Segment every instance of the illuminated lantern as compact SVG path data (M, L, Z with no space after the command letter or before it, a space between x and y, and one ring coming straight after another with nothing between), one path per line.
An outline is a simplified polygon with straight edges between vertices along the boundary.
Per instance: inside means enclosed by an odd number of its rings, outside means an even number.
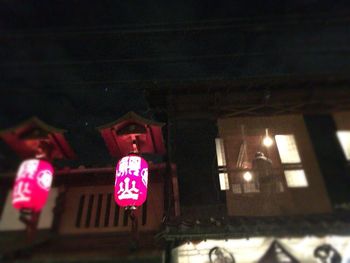
M12 202L13 206L17 209L28 209L36 212L40 211L45 204L50 190L53 177L53 169L52 165L48 162L44 160L34 159L30 159L22 162L17 173L14 187L12 195Z
M132 207L141 206L145 201L147 197L148 171L148 164L144 159L139 156L135 155L131 155L121 158L118 163L116 168L115 189L115 200L118 205L122 207Z

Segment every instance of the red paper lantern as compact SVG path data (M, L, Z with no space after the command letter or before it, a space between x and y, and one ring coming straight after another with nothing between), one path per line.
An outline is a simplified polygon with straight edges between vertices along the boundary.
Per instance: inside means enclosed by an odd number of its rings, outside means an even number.
M52 165L48 162L44 160L30 159L22 162L17 173L16 179L12 195L12 202L13 206L17 209L29 209L37 212L40 211L45 204L51 187L53 176L53 169Z
M122 207L141 206L145 201L147 197L148 171L148 166L147 162L139 156L133 155L132 155L121 158L119 161L116 168L115 191L115 200L118 205Z

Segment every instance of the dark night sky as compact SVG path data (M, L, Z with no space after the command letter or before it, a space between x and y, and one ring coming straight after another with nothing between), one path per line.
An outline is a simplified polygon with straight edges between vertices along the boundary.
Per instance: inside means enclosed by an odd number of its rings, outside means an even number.
M3 1L0 5L0 32L2 36L0 51L1 88L21 90L38 89L62 92L75 90L75 94L69 96L79 97L91 95L96 98L102 89L119 90L129 87L141 89L150 85L157 85L161 80L216 79L272 75L326 73L330 71L348 72L348 60L342 52L348 52L349 28L344 23L336 24L337 28L333 28L334 19L346 17L350 10L345 1L330 1L305 0L271 1L112 1L93 6L83 1L48 1L40 3L32 1ZM329 18L333 22L327 27Z
M94 6L83 1L0 1L0 129L9 127L34 115L54 126L68 130L67 137L82 162L87 165L110 160L107 150L95 127L111 121L132 110L149 117L153 116L144 98L143 89L150 87L176 87L176 82L191 80L248 78L254 76L278 76L292 74L317 74L348 73L350 68L349 52L350 30L348 23L334 20L349 17L350 5L345 1L328 0L252 1L164 1L133 0L129 1L108 1ZM215 136L216 130L212 124L198 122L194 127L187 123L181 134L196 139L205 146L205 140ZM210 185L213 154L213 145L208 145L196 158L198 173L204 173L203 184ZM182 178L184 192L191 191L187 187L192 184L192 179ZM192 146L179 141L177 148L180 152ZM205 196L205 189L191 197L198 201ZM193 136L194 130L209 130L198 137ZM211 197L218 198L215 189L211 187ZM192 156L180 155L179 161ZM200 166L204 157L207 168Z
M136 0L132 1L105 1L96 5L92 5L84 1L2 1L1 15L3 28L14 28L23 29L59 27L73 28L71 27L121 26L131 24L174 23L214 19L249 18L254 16L279 15L301 13L310 14L320 12L328 12L344 10L344 6L347 1L333 0L294 0L276 1L272 0L260 1L256 0L240 1L197 1L193 0L169 1L153 1Z

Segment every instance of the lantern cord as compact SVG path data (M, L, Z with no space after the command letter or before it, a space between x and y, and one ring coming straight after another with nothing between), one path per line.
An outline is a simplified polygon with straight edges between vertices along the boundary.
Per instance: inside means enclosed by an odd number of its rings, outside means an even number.
M138 154L139 152L137 140L137 136L135 134L131 134L132 144L133 153Z
M131 248L133 249L137 249L139 241L138 224L138 210L133 206L129 207L126 207L126 212L128 215L131 221L131 225L132 239Z
M37 151L35 155L36 158L40 159L44 159L51 160L52 158L52 154L54 147L50 142L43 140L41 140L39 144L39 147L35 150Z
M25 224L26 225L27 239L28 243L32 243L31 242L34 238L40 213L32 210L30 209L21 209L20 212L19 220Z

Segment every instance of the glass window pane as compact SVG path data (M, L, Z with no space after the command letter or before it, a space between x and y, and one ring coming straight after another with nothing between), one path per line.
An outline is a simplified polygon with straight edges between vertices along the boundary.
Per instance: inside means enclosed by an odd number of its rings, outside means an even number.
M275 138L277 146L281 160L282 163L300 163L301 161L298 151L294 136L295 135L276 135Z
M219 173L220 189L223 190L228 190L229 188L228 178L228 174L226 173Z
M308 185L304 170L285 170L284 172L286 179L288 188L289 187L307 187Z
M350 160L350 131L338 131L337 134L338 140L339 138L340 143L345 155L347 160Z
M226 166L226 161L224 148L223 139L219 138L216 138L215 141L216 146L217 162L218 166Z

